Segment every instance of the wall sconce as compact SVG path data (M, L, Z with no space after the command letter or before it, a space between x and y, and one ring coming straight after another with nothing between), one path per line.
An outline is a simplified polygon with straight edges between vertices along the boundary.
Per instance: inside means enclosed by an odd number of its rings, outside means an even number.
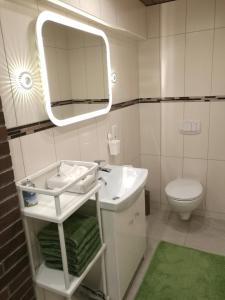
M114 85L117 81L117 76L115 72L114 71L111 75L111 80L113 84L114 82Z
M26 90L30 90L32 88L33 84L33 82L32 77L30 73L26 71L22 72L21 72L18 77L18 80L20 87Z

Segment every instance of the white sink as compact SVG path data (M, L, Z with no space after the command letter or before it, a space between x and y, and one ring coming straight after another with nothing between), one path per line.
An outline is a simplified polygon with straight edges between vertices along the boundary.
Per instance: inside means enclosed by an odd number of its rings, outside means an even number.
M100 202L102 208L108 210L116 211L123 210L131 205L136 199L137 194L141 192L145 185L147 178L148 174L148 170L145 169L121 166L108 165L104 167L111 168L111 172L108 173L103 171L99 171L99 177L103 178L106 183L106 186L102 180L102 187L99 192Z

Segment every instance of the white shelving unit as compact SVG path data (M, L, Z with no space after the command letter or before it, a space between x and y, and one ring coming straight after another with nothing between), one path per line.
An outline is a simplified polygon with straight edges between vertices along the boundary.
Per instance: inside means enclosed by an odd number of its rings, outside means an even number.
M97 181L95 186L86 194L79 194L67 192L68 188L75 184L84 178L89 174L97 173L97 164L92 162L70 161L63 160L53 164L42 170L16 183L19 194L20 203L27 240L30 259L31 263L33 279L37 286L65 297L70 300L72 296L90 270L97 260L101 257L102 261L101 267L102 271L103 291L107 298L107 292L105 266L104 256L106 247L103 240L101 216L98 192L101 186ZM93 259L86 268L79 278L68 273L68 268L66 248L63 225L63 222L67 219L93 196L95 196L97 217L99 226L101 242L101 247ZM45 266L44 262L37 267L35 266L34 257L31 240L31 231L28 224L28 218L36 219L56 223L58 228L62 259L63 270L62 271L49 268ZM72 165L87 166L87 172L60 188L52 190L46 188L46 179L51 176L57 173L57 170L62 162ZM31 207L24 206L23 191L33 192L37 194L38 204ZM30 180L35 184L35 187L29 187L24 184L28 178Z

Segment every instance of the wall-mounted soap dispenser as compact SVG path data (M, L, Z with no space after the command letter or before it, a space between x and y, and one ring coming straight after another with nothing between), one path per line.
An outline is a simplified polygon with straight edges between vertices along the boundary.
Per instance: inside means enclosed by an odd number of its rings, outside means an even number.
M108 141L110 154L113 156L119 155L120 153L120 140L118 138L118 129L117 125L113 125L112 127L111 134L109 131L108 136Z

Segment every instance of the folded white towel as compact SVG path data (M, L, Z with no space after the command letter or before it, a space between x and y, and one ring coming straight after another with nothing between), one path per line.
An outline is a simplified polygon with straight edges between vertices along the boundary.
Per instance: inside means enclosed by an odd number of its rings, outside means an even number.
M65 163L61 163L59 167L58 172L57 174L47 179L46 184L47 182L47 187L50 189L61 188L66 185L72 181L76 180L78 178L88 171L88 168L84 166L74 165L69 165ZM94 174L89 174L82 180L71 186L68 190L70 192L81 193L85 193L93 187L93 186L96 182L96 175Z
M88 168L84 166L72 165L72 166L65 163L61 163L59 170L59 174L60 176L64 176L71 177L72 180L74 180L79 177L83 175L84 173L88 171Z

